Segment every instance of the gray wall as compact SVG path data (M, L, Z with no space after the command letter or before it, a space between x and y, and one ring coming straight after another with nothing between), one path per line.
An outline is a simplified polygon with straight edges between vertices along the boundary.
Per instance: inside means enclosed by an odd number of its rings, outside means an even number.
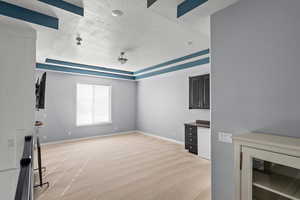
M300 137L300 88L300 69L299 65L300 61L300 11L300 0L241 0L240 2L213 15L211 19L212 34L211 43L212 61L211 65L212 103L212 127L213 141L212 148L213 196L213 200L232 200L234 188L233 175L233 149L232 145L217 142L217 133L223 131L238 134L253 131L260 131L282 135Z
M138 130L148 133L180 141L184 141L184 123L195 121L196 119L209 120L210 118L210 110L188 110L189 102L189 76L194 76L209 73L209 64L197 67L152 77L139 81L137 85L137 126Z
M41 138L43 142L56 141L65 139L69 139L101 135L117 132L136 130L136 82L123 80L99 78L99 77L82 76L53 72L47 72L46 99L46 110L37 113L37 118L43 120L46 124L44 128L41 129ZM76 83L98 84L111 85L112 87L112 124L108 125L101 125L76 127ZM42 72L37 72L39 76ZM72 135L68 135L70 131Z
M36 50L36 31L27 24L19 22L13 23L1 17L0 22L0 103L0 187L0 195L2 200L13 200L15 195L19 172L20 166L20 160L23 154L24 138L27 135L31 135L33 131L34 115L34 70Z

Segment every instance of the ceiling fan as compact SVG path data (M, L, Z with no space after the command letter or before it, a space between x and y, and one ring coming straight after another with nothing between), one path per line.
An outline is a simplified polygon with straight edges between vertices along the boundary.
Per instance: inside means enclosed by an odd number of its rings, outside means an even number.
M121 52L120 54L120 58L119 56L118 60L121 64L125 64L128 60L128 59L124 57L125 53L126 52Z

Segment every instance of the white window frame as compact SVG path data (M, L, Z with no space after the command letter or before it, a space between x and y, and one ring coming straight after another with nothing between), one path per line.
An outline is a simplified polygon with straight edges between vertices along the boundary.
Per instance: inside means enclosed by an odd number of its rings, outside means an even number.
M112 124L112 105L111 107L112 101L112 86L110 85L90 84L92 83L77 83L76 86L76 117L76 122L75 122L77 127L94 126L101 125L105 125ZM104 86L109 87L109 120L104 122L93 123L89 124L78 124L78 111L77 113L78 105L78 101L77 97L78 93L77 86L80 85L85 85L100 86ZM94 97L93 100L94 101ZM94 102L92 103L94 104Z

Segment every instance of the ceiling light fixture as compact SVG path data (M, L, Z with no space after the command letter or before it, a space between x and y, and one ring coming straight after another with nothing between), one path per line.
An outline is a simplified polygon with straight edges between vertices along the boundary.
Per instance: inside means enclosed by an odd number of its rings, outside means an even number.
M118 60L121 64L125 64L128 60L128 59L124 57L125 52L121 52L120 57L119 56Z
M118 17L123 15L123 11L119 10L112 10L112 16Z

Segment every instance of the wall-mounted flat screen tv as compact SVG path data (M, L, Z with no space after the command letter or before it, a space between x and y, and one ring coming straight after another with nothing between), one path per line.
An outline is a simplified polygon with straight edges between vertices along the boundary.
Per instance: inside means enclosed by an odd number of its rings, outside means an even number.
M43 73L41 78L38 78L37 82L36 83L36 88L35 92L36 96L36 108L39 109L45 109L45 98L46 82L46 72Z

